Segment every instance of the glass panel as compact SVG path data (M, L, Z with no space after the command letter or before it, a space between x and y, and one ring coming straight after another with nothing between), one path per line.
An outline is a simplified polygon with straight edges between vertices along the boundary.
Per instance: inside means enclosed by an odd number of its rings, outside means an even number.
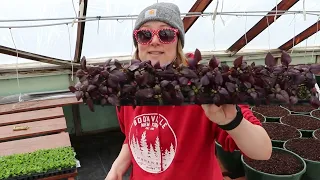
M84 39L83 45L82 56L85 56L89 58L100 57L123 55L129 55L133 53L134 49L133 47L132 32L134 26L135 20L125 19L127 20L110 20L92 21L86 23ZM121 0L95 0L88 3L87 17L98 16L115 16L138 15L138 13L146 7L158 1L142 0L135 1ZM194 3L194 0L176 0L172 1L168 0L162 0L161 2L172 2L178 5L180 9L181 13L187 13Z
M210 50L225 50L231 46L235 42L247 31L255 25L262 17L260 16L250 16L246 17L244 16L224 15L220 15L216 17L216 22L214 27L213 22L211 16L200 17L194 24L186 34L187 42L185 49L187 51L194 51L195 48L199 48L201 51ZM256 11L269 11L276 5L275 1L266 1L244 0L240 1L236 0L222 0L224 1L219 1L218 12L233 12ZM216 1L213 1L206 10L205 12L213 12L216 6ZM258 46L263 46L266 41L260 42Z
M63 24L58 26L35 27L29 28L15 28L11 29L15 44L18 49L25 51L52 57L70 60L70 50L68 28L67 24ZM20 0L12 0L5 2L5 5L0 6L0 14L1 20L25 19L63 18L67 17L72 18L76 16L73 8L72 1L58 0L51 1L35 0L22 1ZM0 27L24 26L58 23L70 22L74 19L69 20L41 21L0 22ZM0 32L1 36L0 40L0 44L8 47L15 48L12 39L9 28L0 28ZM69 26L71 45L71 57L73 60L77 28L77 23L73 27ZM74 2L76 13L79 9L79 2L75 0ZM0 62L2 65L3 61Z
M292 38L300 33L313 24L318 21L318 16L308 15L306 21L304 19L302 14L290 14L286 15L283 15L270 26L269 27L269 34L267 29L264 31L247 45L243 49L269 49L269 40L270 42L270 49L277 48ZM319 11L320 7L320 0L309 0L305 2L306 10L311 11ZM288 11L303 11L303 1L299 1Z

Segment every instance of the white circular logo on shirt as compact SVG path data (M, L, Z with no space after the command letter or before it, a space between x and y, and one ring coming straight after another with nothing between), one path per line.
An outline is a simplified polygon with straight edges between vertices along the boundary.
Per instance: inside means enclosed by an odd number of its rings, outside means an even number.
M156 113L151 113L147 114L142 114L134 118L129 133L129 145L135 161L136 161L140 168L147 172L152 173L160 173L166 170L171 164L175 156L177 145L177 139L175 134L167 120L163 115Z

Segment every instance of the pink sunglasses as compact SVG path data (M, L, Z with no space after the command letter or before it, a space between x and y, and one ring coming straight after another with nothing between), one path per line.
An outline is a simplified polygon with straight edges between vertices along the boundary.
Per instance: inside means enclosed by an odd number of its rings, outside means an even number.
M151 43L152 40L155 35L158 37L160 42L164 44L168 44L174 42L179 32L178 29L172 28L162 28L164 29L153 30L147 29L143 29L135 30L134 32L134 36L137 42L140 44L146 45Z

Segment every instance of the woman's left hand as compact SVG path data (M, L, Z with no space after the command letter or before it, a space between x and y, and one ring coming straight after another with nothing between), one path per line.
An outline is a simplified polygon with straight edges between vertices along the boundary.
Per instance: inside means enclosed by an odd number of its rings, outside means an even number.
M213 122L219 125L223 125L227 124L233 120L236 116L237 112L236 105L230 104L223 105L219 106L217 106L213 104L203 104L205 105L201 105L207 117Z

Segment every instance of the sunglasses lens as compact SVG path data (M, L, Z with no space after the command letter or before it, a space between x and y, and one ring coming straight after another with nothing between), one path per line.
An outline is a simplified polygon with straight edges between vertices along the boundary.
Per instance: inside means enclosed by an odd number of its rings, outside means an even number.
M159 39L160 37L161 41L166 42L172 42L174 40L175 36L175 31L174 31L170 29L162 29L164 30L160 30L159 33Z
M137 32L137 41L142 42L140 43L145 43L149 42L152 38L152 33L150 31L146 30L141 30Z

